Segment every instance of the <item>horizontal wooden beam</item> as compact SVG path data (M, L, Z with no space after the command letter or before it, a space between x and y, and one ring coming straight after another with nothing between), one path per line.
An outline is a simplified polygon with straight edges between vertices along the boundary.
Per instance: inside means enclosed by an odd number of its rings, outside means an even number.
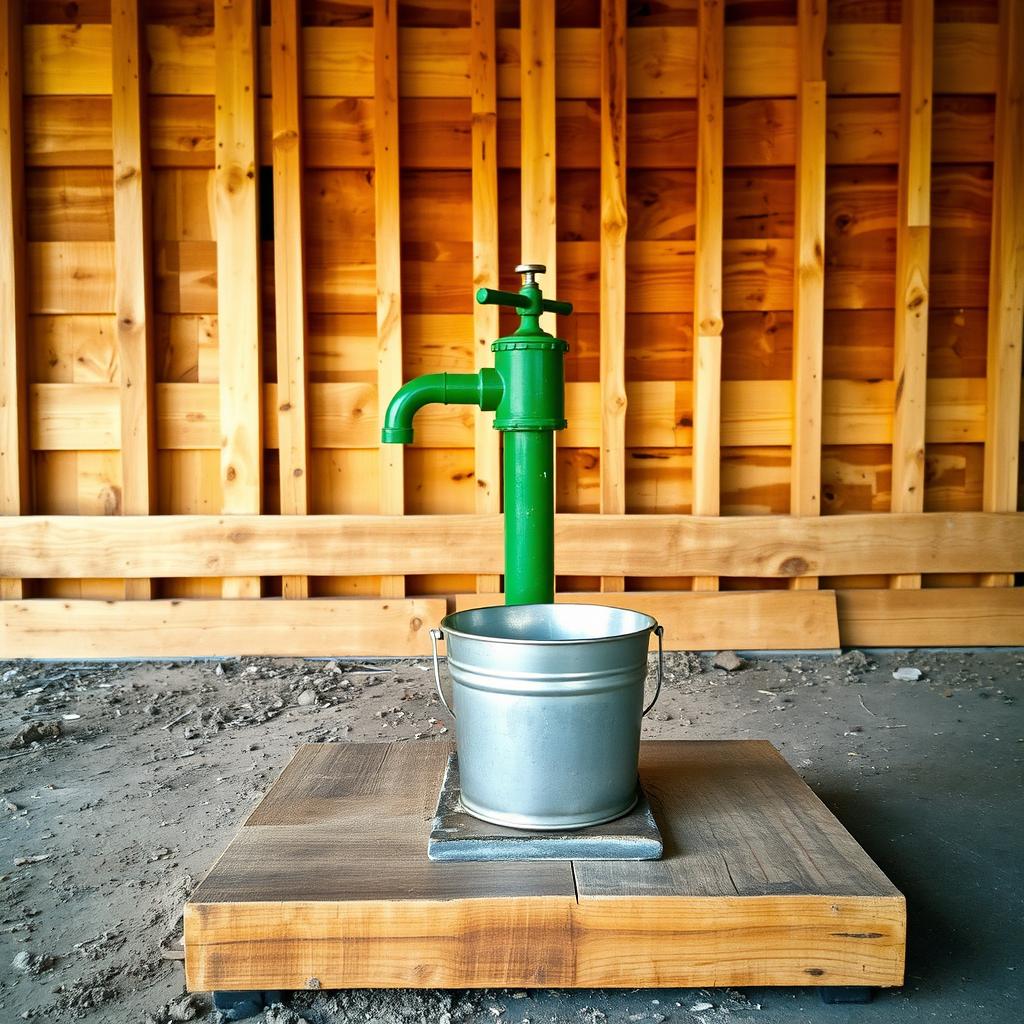
M496 515L336 516L281 517L268 515L196 516L139 517L69 516L0 517L0 576L14 578L209 577L255 575L336 575L494 573L502 572L502 518ZM1024 516L1014 513L871 514L801 518L783 516L695 517L680 515L613 515L565 514L556 516L556 571L564 575L789 577L913 572L936 573L1024 571Z
M446 602L442 597L391 600L325 599L289 600L257 599L118 601L45 599L0 602L0 646L6 657L78 658L83 657L200 657L246 655L279 656L390 655L423 655L429 652L428 629L445 615Z
M937 588L917 590L896 590L854 589L837 592L841 641L844 646L868 646L885 647L1021 645L1024 641L1024 588Z
M636 591L628 593L563 593L556 595L556 603L580 603L627 607L653 616L665 629L665 647L671 650L716 650L739 647L746 649L834 649L840 645L835 593L831 591L764 591L657 591ZM488 594L456 595L456 609L460 610L502 603L502 595Z
M52 599L0 601L0 647L8 657L200 657L246 655L285 656L423 656L430 650L427 630L445 616L446 600L438 598L375 599L102 601ZM827 649L837 646L836 613L838 609L838 643L859 647L1019 645L1024 634L1024 588L967 589L710 592L631 592L620 594L562 594L557 601L614 602L649 612L666 625L668 649ZM459 598L459 607L500 601L498 595L467 595Z
M31 448L44 451L116 449L119 445L118 386L107 383L47 383L30 385ZM792 383L784 380L722 382L722 446L785 446L792 443ZM693 445L691 381L640 381L626 383L625 445L640 448L675 448ZM310 443L313 448L375 448L379 436L378 397L372 385L355 381L310 384ZM829 445L891 444L892 438L893 381L824 381L822 438ZM218 390L216 383L164 383L156 385L157 447L171 450L220 449ZM926 442L931 443L981 443L985 440L986 382L981 378L932 378L927 387ZM477 410L467 406L430 406L418 414L415 423L417 448L473 448ZM570 426L556 435L558 447L598 447L601 442L601 385L590 382L569 382L566 387L566 409ZM267 449L279 447L278 417L264 417L264 445ZM264 408L277 408L277 386L264 385Z
M30 24L24 28L25 90L28 95L102 95L111 93L111 26L85 23L70 31L62 24ZM798 81L798 38L796 25L732 25L725 28L725 96L730 97L796 96ZM695 26L658 26L627 29L627 94L630 99L692 98L697 92ZM829 25L827 75L831 91L838 94L895 94L899 92L899 25L854 23ZM373 28L312 26L302 30L303 88L306 96L373 96ZM472 88L466 60L471 29L404 27L399 32L399 86L403 97L468 97ZM212 32L185 26L149 25L150 91L158 95L213 95L216 64ZM995 93L998 48L998 25L941 23L935 26L935 92L957 94ZM596 28L557 29L556 95L561 99L597 99L600 95L600 30ZM500 99L518 98L520 82L520 30L504 27L497 32L497 86ZM260 94L267 95L270 89L269 28L263 28L260 43Z

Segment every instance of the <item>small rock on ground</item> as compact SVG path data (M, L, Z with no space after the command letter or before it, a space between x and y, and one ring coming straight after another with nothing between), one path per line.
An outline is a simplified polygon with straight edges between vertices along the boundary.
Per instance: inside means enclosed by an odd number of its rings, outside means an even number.
M729 672L733 672L742 669L747 663L733 651L722 651L714 656L712 663L713 667Z

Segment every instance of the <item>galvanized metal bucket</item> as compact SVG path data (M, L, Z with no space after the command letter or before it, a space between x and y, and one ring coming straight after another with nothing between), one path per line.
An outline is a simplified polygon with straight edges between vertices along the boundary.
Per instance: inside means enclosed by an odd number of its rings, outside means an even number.
M495 824L537 830L575 829L612 820L628 812L636 801L641 720L656 702L662 683L662 628L651 616L631 610L587 604L537 604L478 608L446 616L439 629L432 629L435 680L442 702L455 719L463 807L472 815ZM657 634L659 651L657 689L651 703L643 706L650 633ZM441 688L437 641L445 637L454 709Z

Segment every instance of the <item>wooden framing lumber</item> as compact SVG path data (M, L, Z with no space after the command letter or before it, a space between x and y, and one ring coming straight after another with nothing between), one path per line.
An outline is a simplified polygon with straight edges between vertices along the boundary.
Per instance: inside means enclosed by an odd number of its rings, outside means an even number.
M698 9L696 241L694 264L694 385L692 470L693 488L692 512L696 515L718 515L720 507L721 354L722 312L724 123L724 0L699 0ZM708 576L693 578L694 590L717 590L719 581Z
M798 593L777 590L707 592L635 591L628 594L571 592L556 594L556 603L571 603L621 605L625 602L629 608L651 615L665 628L664 645L670 650L719 650L739 647L743 649L834 649L839 647L839 632L834 591L809 591ZM494 603L480 595L456 595L456 611Z
M112 114L115 302L115 327L120 378L120 434L122 494L121 513L129 515L145 515L155 510L156 478L152 300L149 157L143 39L138 0L113 0L111 8L112 32ZM148 600L153 594L149 579L125 580L125 597Z
M798 9L800 83L797 99L796 184L794 238L793 347L793 441L791 451L790 513L799 516L820 515L821 469L825 246L826 100L827 88L824 79L824 52L827 12L825 0L801 0ZM792 589L812 589L818 585L814 578L803 577L790 582Z
M403 382L402 355L402 313L399 138L399 93L398 8L395 0L373 0L374 192L376 307L378 349L377 372L378 406L383 411ZM401 514L404 509L404 446L379 442L379 513L390 515ZM385 597L402 597L405 592L404 574L381 577L381 594Z
M996 121L987 333L987 404L983 493L983 506L986 511L1011 511L1019 508L1018 475L1020 440L1022 348L1024 344L1024 244L1024 72L1024 14L1019 3L1003 0L1000 6L1000 37L999 77L996 94ZM982 582L989 586L1013 586L1012 576L987 576Z
M472 85L471 101L473 278L474 288L485 287L497 288L499 283L497 140L496 31L494 4L488 0L471 0L470 74ZM476 511L484 515L501 511L501 459L500 436L493 428L493 414L474 410L474 469L477 485L475 495ZM473 348L475 369L494 366L490 345L500 335L498 306L473 303ZM502 581L497 573L477 576L477 592L497 593Z
M6 657L78 658L83 657L211 657L243 654L273 656L332 656L341 651L362 655L426 655L429 651L428 629L445 615L444 599L335 600L314 598L303 601L268 599L245 601L230 600L154 600L143 602L54 599L0 602L0 637Z
M901 45L900 153L897 210L894 362L895 398L892 459L892 511L917 513L924 509L928 334L933 52L934 0L904 0L902 8ZM893 587L914 589L922 585L919 576L895 576L891 582Z
M22 103L22 4L10 2L0 13L0 516L23 516L29 511L30 489L30 470L27 347L26 229L23 160ZM8 578L0 569L0 599L27 597L24 580Z
M404 572L412 574L501 572L502 517L469 515L400 516L161 516L139 517L65 516L0 517L0 574L10 578L74 579L88 577L210 577L264 575L371 575ZM1024 518L1015 513L956 512L917 514L862 514L803 518L784 516L707 517L648 514L618 516L574 513L555 516L556 570L560 575L597 576L618 574L656 577L706 575L787 579L798 576L916 573L1015 572L1024 570Z
M300 20L298 0L273 0L271 11L271 40L274 236L274 283L277 361L277 401L275 405L278 427L280 510L282 515L307 515L309 511L309 435L307 395L305 241L303 206L303 135L301 119L301 83ZM285 598L309 597L308 579L299 575L282 578L282 593Z
M540 284L549 296L557 296L556 216L556 123L555 6L545 0L522 0L520 7L521 31L520 79L521 83L521 240L522 262L542 264L548 268ZM540 317L541 327L553 334L558 334L554 314L546 313Z
M262 438L262 393L258 183L256 145L256 48L259 22L254 0L233 0L215 5L216 77L216 172L217 278L222 511L231 514L258 514L262 508L263 467ZM260 597L261 581L258 575L239 579L225 578L222 589L225 597Z
M1024 588L999 587L995 588L941 588L914 590L851 589L837 592L841 641L844 646L868 646L885 647L1021 645L1024 634Z
M600 460L601 513L623 515L626 511L625 437L627 401L625 382L626 275L627 202L626 193L626 0L601 0L601 45L602 67L601 129L600 312L601 448ZM608 576L601 579L601 590L611 592L624 590L624 576Z
M26 25L26 95L110 95L110 26L85 23L69 33L63 24ZM725 80L726 95L731 98L795 96L798 82L798 30L796 25L729 25L724 32L729 59ZM858 95L896 94L899 90L899 27L891 24L835 23L829 30L828 76L833 94ZM692 99L697 92L696 31L692 26L637 26L628 30L629 68L629 99ZM373 96L372 28L310 26L303 31L305 95L317 97ZM400 75L404 97L467 97L472 90L464 68L469 29L404 27L399 31ZM997 24L952 22L936 24L935 92L981 95L994 93L999 43ZM148 28L152 92L161 95L207 96L214 92L215 60L208 36L192 27L152 24ZM556 30L560 60L555 79L557 98L591 100L600 97L600 34L597 28L563 28ZM519 99L521 82L520 29L498 29L498 98ZM269 86L271 65L265 55L259 78Z

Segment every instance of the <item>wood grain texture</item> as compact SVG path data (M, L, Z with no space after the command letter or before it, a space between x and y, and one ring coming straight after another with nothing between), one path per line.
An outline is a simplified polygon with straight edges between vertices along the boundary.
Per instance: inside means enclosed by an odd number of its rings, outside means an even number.
M301 988L312 975L325 987L646 986L733 984L901 984L906 911L904 899L768 742L757 742L649 742L641 747L640 777L654 790L659 823L670 838L663 861L504 864L427 862L424 852L434 800L450 745L304 745L185 906L186 978L189 988Z
M694 271L694 386L693 491L692 512L697 515L717 515L720 509L721 345L723 298L723 212L725 51L724 46L724 3L719 0L700 0L698 8L696 217ZM718 580L700 576L693 581L694 590L716 590Z
M155 509L156 483L155 419L153 397L153 322L150 211L150 184L143 41L138 0L114 0L111 7L112 31L112 94L111 105L114 185L113 192L115 303L115 329L120 375L120 435L122 491L121 513L144 516ZM125 597L148 600L152 595L150 580L136 579L125 582Z
M790 484L790 514L802 516L820 515L821 466L825 248L825 194L827 118L827 88L823 77L827 10L824 0L801 0L798 11L800 83L797 99L796 151L795 168L796 190L794 226L793 339L793 425ZM814 589L818 583L813 578L803 577L789 582L792 589Z
M400 209L398 19L397 0L374 0L373 11L374 179L374 244L378 354L377 367L378 406L384 410L403 382L402 357L402 298ZM378 443L379 513L393 515L404 511L404 446ZM404 575L382 576L380 583L382 597L400 597L406 592Z
M309 471L308 376L306 350L305 243L303 189L303 153L304 137L301 118L301 66L299 6L297 0L274 0L271 9L271 45L274 231L274 295L276 326L277 384L276 418L278 427L280 510L283 515L307 515L309 511ZM285 598L304 598L309 596L308 578L288 575L282 579L282 593Z
M30 476L27 352L26 228L23 159L22 106L22 21L20 4L8 4L0 15L0 516L20 516L29 512ZM7 578L0 570L0 599L25 597L26 586L22 580Z
M625 377L627 190L626 175L627 160L626 61L626 6L624 0L604 0L601 9L602 96L601 103L600 338L601 423L601 513L622 514L626 511L626 457L625 440L627 401ZM602 577L601 590L613 592L624 590L624 576Z
M262 510L263 477L262 436L262 371L259 218L256 143L256 52L258 25L254 0L227 0L215 6L216 74L216 245L220 415L222 511L229 514L257 513ZM259 576L223 580L223 592L226 597L259 597L262 589Z
M987 402L983 506L988 512L1019 509L1019 434L1013 426L1021 421L1021 372L1024 329L1024 197L1020 186L1024 175L1024 68L1024 16L1019 5L1007 0L999 5L1001 44L996 102L996 122L987 334ZM1011 576L986 577L986 585L1012 586Z
M915 590L852 589L837 592L841 638L843 646L971 646L1000 645L1019 646L1024 635L1024 588L999 587L995 588L942 588Z
M924 509L930 245L931 241L931 163L934 0L906 0L902 6L901 47L900 153L897 204L894 378L896 385L893 425L892 509L901 512L912 512ZM919 576L895 576L891 582L893 587L912 589L921 585Z
M64 600L56 598L0 602L0 640L10 657L42 658L137 657L227 657L243 654L267 656L335 656L339 650L362 656L425 655L429 653L428 629L445 615L444 599L344 600L310 598L306 601L217 599L159 600L142 601Z
M245 576L260 570L265 575L371 575L404 571L410 574L500 572L502 555L502 517L467 514L390 517L367 515L319 515L307 517L181 515L115 518L66 515L0 517L0 576L27 578ZM556 570L560 575L613 576L627 566L629 575L658 577L705 575L778 578L886 573L1018 572L1024 570L1024 518L1014 513L946 512L921 514L854 514L831 517L638 515L561 514L555 520Z
M471 0L470 72L472 87L471 101L473 282L474 288L499 286L498 121L496 71L496 32L494 6L487 0ZM473 409L475 472L477 484L475 507L478 513L493 514L501 511L501 459L500 436L493 428L493 414ZM498 306L473 303L473 365L476 370L494 365L490 345L500 335ZM483 593L496 593L500 588L500 576L495 573L477 576L477 591Z
M634 591L625 593L566 592L555 595L556 602L625 606L652 615L665 629L664 645L669 650L775 649L780 650L804 649L833 650L839 646L839 633L834 592L828 591L811 591L800 593L772 590L768 591L699 592L685 591ZM456 611L496 603L493 595L456 595Z
M521 262L542 264L548 268L540 283L544 291L553 298L558 294L558 264L556 244L556 77L555 8L542 0L522 0L520 9L522 54L520 65L521 102ZM539 318L542 328L556 336L558 332L555 314L545 313Z

